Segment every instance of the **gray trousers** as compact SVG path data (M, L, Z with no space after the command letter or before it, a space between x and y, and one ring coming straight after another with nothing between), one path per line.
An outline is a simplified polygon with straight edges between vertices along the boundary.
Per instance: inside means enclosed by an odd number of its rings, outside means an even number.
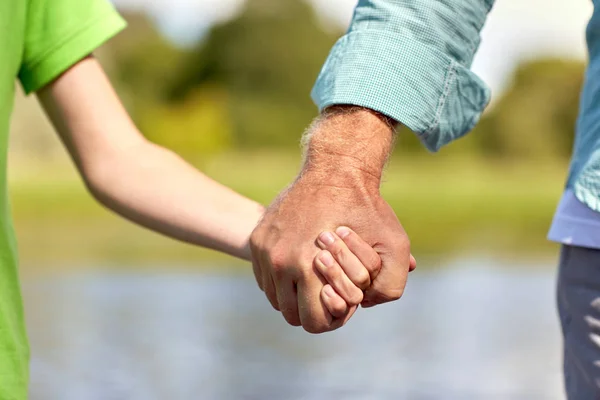
M600 250L569 246L563 246L561 250L557 291L558 308L564 339L564 371L566 392L568 400L593 400L600 399Z

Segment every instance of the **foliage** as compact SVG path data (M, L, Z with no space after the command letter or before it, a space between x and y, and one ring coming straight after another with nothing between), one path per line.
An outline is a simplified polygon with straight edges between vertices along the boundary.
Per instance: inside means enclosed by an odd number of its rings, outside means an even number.
M463 254L483 254L506 258L553 256L557 246L544 239L561 190L566 166L562 163L547 163L506 160L493 164L448 153L435 158L407 155L392 160L386 174L383 195L395 210L411 238L413 251L417 259L428 256L450 257ZM98 265L181 264L196 266L207 260L212 261L216 253L179 243L143 229L108 212L93 200L69 164L62 167L32 160L32 165L19 167L19 173L11 179L11 196L23 264L30 267L65 266L84 266L92 262ZM299 151L226 152L203 161L202 169L212 178L266 205L295 177L300 161Z
M339 35L326 32L319 23L312 8L302 0L250 0L239 17L211 30L205 40L194 49L186 60L171 93L173 99L182 99L194 88L207 82L223 86L229 94L229 109L236 146L251 147L297 146L300 134L318 111L308 95L329 50Z
M331 32L324 28L309 5L301 0L249 0L241 13L234 19L212 28L199 44L190 49L180 49L164 39L149 20L141 15L126 15L130 27L108 46L113 66L111 75L135 120L151 139L189 157L217 152L229 148L297 148L300 135L316 114L316 109L309 96L310 89L329 50L341 32ZM508 88L489 108L472 134L452 145L452 152L477 154L502 158L565 159L570 153L584 68L582 62L554 59L528 61L518 67ZM416 136L406 132L400 138L399 153L426 153Z
M567 158L571 153L580 92L583 83L584 65L580 62L549 59L528 62L519 66L514 75L512 83L506 92L483 119L474 134L478 143L478 150L484 153L499 156L508 156L534 158Z
M163 104L158 104L153 107L140 122L140 127L147 137L151 140L169 148L175 149L181 155L190 160L195 160L201 153L216 153L230 148L232 140L232 129L229 116L226 107L228 97L225 91L219 87L203 86L189 93L185 100L176 107Z
M147 107L162 101L164 94L172 81L175 69L183 59L184 53L161 35L152 21L145 14L131 13L123 13L123 17L127 20L128 27L105 46L100 53L104 64L108 64L108 69L112 82L117 88L129 111L136 120L142 119Z

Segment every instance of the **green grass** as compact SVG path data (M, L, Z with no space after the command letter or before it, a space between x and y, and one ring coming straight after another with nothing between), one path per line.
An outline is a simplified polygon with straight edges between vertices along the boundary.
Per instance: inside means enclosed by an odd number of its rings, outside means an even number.
M426 155L415 157L395 157L386 173L383 194L395 210L411 238L415 256L455 256L465 253L491 255L508 258L519 257L536 257L554 254L557 247L544 239L562 189L566 165L502 162L445 156ZM137 227L111 214L93 201L69 165L62 162L50 165L32 164L11 166L10 189L19 242L22 264L33 267L50 265L54 268L84 265L154 264L163 266L171 264L237 264L233 259L171 240ZM300 162L298 154L268 153L229 153L203 161L197 165L213 178L267 205L294 177Z

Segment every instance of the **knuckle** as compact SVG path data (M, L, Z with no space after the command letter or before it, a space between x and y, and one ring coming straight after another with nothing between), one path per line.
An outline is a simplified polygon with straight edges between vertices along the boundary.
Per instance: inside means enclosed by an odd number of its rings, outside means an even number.
M330 268L326 268L324 271L325 277L328 282L333 284L333 283L338 281L341 278L342 274L341 268L339 266L335 266Z
M342 241L337 239L336 240L331 246L329 250L335 259L339 261L343 259L344 255L344 252L345 248Z
M360 240L360 237L354 230L350 229L349 228L347 236L342 239L343 241L347 243L352 242L358 239Z
M362 302L364 298L364 293L360 290L356 289L351 291L349 296L348 297L348 303L353 306L358 305Z
M347 298L355 296L355 294L351 295L346 293L342 293L340 298L338 294L338 296L334 298L324 298L324 302L327 309L331 315L337 318L343 317L347 312L348 309ZM351 304L356 305L361 303Z
M392 289L394 290L389 290L385 292L375 292L369 297L369 301L378 304L382 304L391 302L396 301L402 298L405 289Z
M332 310L330 310L331 314L336 317L340 317L344 315L346 311L346 306L342 304L337 304L333 306L332 305Z
M323 324L312 322L310 323L306 323L303 325L303 329L308 333L313 334L320 334L328 332L330 328L328 324Z
M364 288L369 286L370 282L370 274L364 269L359 272L356 275L353 281L353 283L359 287L360 288Z
M316 272L315 268L310 265L300 265L294 272L295 278L299 281L310 281L315 276Z
M287 263L284 252L279 251L275 249L270 253L268 258L270 266L274 276L278 279L280 279L286 276L288 272Z
M375 252L374 252L367 262L367 265L364 266L372 273L377 272L382 268L382 261L379 255Z
M281 264L273 264L272 267L273 275L276 280L279 281L285 278L288 274L288 269L284 266Z
M301 322L299 317L298 314L289 309L285 309L287 310L282 310L282 313L287 323L291 325L296 327L301 326Z
M269 252L268 258L270 265L274 268L282 268L285 264L286 262L285 257L285 253L276 249L274 249Z

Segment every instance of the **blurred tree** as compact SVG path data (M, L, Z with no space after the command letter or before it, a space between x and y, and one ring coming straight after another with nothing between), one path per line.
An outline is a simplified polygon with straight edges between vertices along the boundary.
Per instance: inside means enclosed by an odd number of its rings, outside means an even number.
M120 95L137 125L146 136L154 142L174 150L191 161L195 161L198 155L214 152L231 147L231 126L227 109L227 95L224 89L208 82L202 86L191 88L188 96L182 101L175 104L166 101L166 95L172 86L181 62L186 58L186 52L164 38L146 14L132 13L122 13L128 23L128 28L107 44L99 53Z
M130 112L136 120L145 112L145 107L162 101L172 81L177 67L183 58L185 53L163 37L154 24L144 13L121 12L122 16L127 20L128 27L102 49L101 55L105 58L109 58L109 71L113 82L118 89Z
M189 156L217 151L232 146L243 148L297 146L301 133L317 112L308 94L328 52L340 33L330 32L322 27L312 7L302 0L248 0L241 14L234 19L213 28L197 46L188 50L179 49L161 36L154 24L143 15L125 14L130 27L107 46L113 80L137 123L152 140ZM570 154L584 68L582 62L551 59L529 61L519 66L508 89L483 117L473 133L453 146L453 153L467 153L503 157L544 158L566 157ZM400 138L399 153L423 153L424 149L415 135L405 132Z
M231 147L232 137L231 133L232 129L226 107L227 101L227 95L222 88L204 85L189 93L185 101L175 106L163 104L159 104L149 109L139 124L143 132L150 140L177 151L177 153L191 161L198 161L197 156L201 154L218 152Z
M243 11L237 18L212 29L202 43L197 46L187 58L171 91L171 99L180 101L197 87L208 82L224 87L228 93L228 108L233 130L235 145L242 147L255 147L297 145L301 134L317 112L309 96L310 90L331 47L339 35L327 32L319 23L312 7L301 0L249 0Z
M484 117L469 140L473 140L484 154L502 156L539 158L568 157L571 153L580 93L583 82L585 65L581 62L552 59L543 59L525 63L519 66L515 72L512 83L504 94Z

